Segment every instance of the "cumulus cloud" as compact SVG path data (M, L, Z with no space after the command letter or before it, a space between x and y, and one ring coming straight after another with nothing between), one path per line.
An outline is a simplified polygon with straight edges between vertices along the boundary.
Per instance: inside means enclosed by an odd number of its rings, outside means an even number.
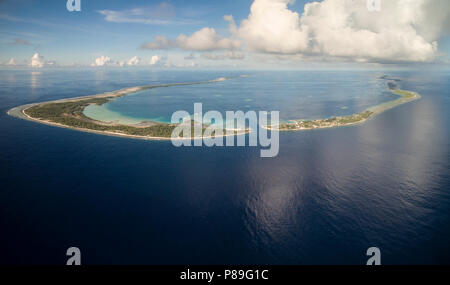
M428 30L424 25L425 18L432 15L425 15L423 7L434 1L417 0L409 1L384 1L381 12L370 12L364 3L354 3L348 0L332 1L328 0L321 3L313 3L305 5L305 12L302 18L303 25L311 29L315 36L311 46L312 51L335 56L353 57L357 59L368 59L402 61L428 61L433 60L437 53L437 38L426 35L424 31ZM332 13L335 17L329 18Z
M143 43L142 48L147 49L155 50L162 49L167 49L174 48L176 45L175 41L171 40L169 40L166 36L162 35L156 35L154 41L152 42Z
M42 68L45 64L44 57L39 54L40 53L36 53L32 56L31 61L31 67Z
M142 48L154 50L164 49L179 48L190 51L202 51L225 50L240 50L242 47L242 42L235 38L230 38L219 36L214 28L206 27L195 32L189 36L182 34L179 35L175 40L169 39L165 36L159 35L155 37L154 41L142 44Z
M239 29L235 29L238 36L244 40L250 50L262 51L272 53L297 53L306 51L308 44L308 27L301 26L299 14L288 9L288 4L292 1L286 0L255 0L251 6L249 16L241 22Z
M31 61L26 59L18 60L12 57L2 62L0 62L0 66L15 67L30 67L32 62ZM43 57L42 56L38 56L41 61L41 65L38 65L32 66L36 68L47 66L56 66L56 62L52 61L45 61Z
M36 68L48 67L55 66L57 65L55 61L49 60L45 60L45 58L38 53L36 53L32 56L30 66Z
M159 62L161 61L161 57L157 55L153 55L155 56L152 56L149 62L150 65L155 65Z
M382 1L381 11L371 11L367 8L366 1L342 0L325 0L306 4L302 15L290 10L288 5L294 1L288 0L255 0L252 4L248 18L243 20L238 28L230 16L226 16L230 23L230 30L234 31L236 35L244 41L248 49L265 53L320 55L336 57L345 57L360 61L415 61L419 62L432 61L438 54L438 40L444 32L449 30L450 8L447 0L398 0Z
M7 62L4 63L4 65L11 66L15 66L16 64L15 60L14 58L10 58Z
M192 36L187 36L183 34L179 35L176 41L177 45L184 50L203 51L220 50L227 49L231 50L240 49L242 45L241 41L235 39L222 37L217 34L215 29L207 27L205 27L191 35Z
M139 64L141 60L137 56L133 56L132 58L127 61L127 65L132 66L138 65Z
M109 65L113 64L113 62L110 57L101 55L103 56L101 56L95 59L95 60L91 65L91 66L96 67L100 67Z
M142 59L136 56L134 56L127 60L122 60L118 61L111 58L103 55L95 59L95 61L90 65L93 67L115 67L138 66L142 66L144 63ZM148 62L148 64L154 66L159 65L157 66L163 65L166 59L166 57L157 55L153 55Z

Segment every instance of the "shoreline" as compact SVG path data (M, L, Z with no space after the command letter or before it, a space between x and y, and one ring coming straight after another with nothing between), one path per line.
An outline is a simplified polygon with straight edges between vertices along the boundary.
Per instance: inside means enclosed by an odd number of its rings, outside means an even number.
M101 130L93 128L75 126L35 117L29 115L26 111L33 107L57 103L75 103L95 99L103 99L108 101L113 99L149 89L165 87L202 84L208 84L228 80L232 78L221 77L217 79L206 81L163 84L130 87L114 91L91 95L41 102L27 104L15 107L7 111L7 115L42 124L96 134L137 139L152 140L190 140L209 139L230 136L234 136L245 135L253 131L250 129L234 129L232 134L227 134L227 129L223 129L224 133L216 136L200 136L187 138L181 137L173 138L169 136L137 135L117 131ZM260 127L268 130L285 131L304 131L318 129L324 129L351 126L365 123L368 120L388 110L407 103L420 99L421 97L418 93L399 89L389 89L392 93L400 96L400 98L379 104L375 106L371 107L360 113L347 116L312 120L288 120L287 123L280 124L277 128L262 125ZM111 124L107 122L99 121L93 119L85 116L85 118L74 117L82 121L86 119L96 127L104 125L112 127L123 127L140 128L138 124ZM173 124L155 122L156 126L173 127Z
M416 93L416 92L398 89L389 89L392 93L400 96L400 98L382 103L364 110L363 112L347 116L339 117L333 117L324 119L306 120L288 120L288 123L284 123L282 128L273 128L270 126L261 126L264 128L269 130L286 131L305 131L319 129L326 129L335 128L358 125L364 123L370 119L386 111L407 103L417 100L421 98L420 94ZM353 117L361 117L361 119L346 123L342 123L336 122L331 124L332 121L336 121L355 118ZM302 127L305 122L316 124L319 126ZM292 128L288 126L294 126Z
M26 114L25 110L33 106L34 104L28 104L13 108L8 110L7 114L14 117L46 125L63 128L70 129L78 131L98 134L110 136L120 137L124 137L137 139L152 140L194 140L215 138L212 136L208 136L185 138L180 137L176 138L166 137L144 136L134 135L107 131L100 131L91 129L83 128L79 128L49 121L37 119L30 116ZM245 130L245 132L233 134L227 134L219 135L216 137L220 137L235 136L244 135L250 133L250 130ZM16 112L20 112L20 116L17 116ZM21 109L22 106L26 106L26 109Z
M221 137L245 135L251 132L251 129L235 129L233 134L227 134L227 129L223 129L224 134L213 136L189 137L191 138L178 137L176 138L160 136L135 135L117 132L102 130L98 130L67 125L51 121L33 117L26 113L27 110L36 106L57 103L77 102L92 99L112 99L132 94L143 90L166 87L205 84L220 82L235 78L236 77L221 77L219 78L207 81L160 84L145 86L139 86L131 87L109 92L92 95L53 100L26 104L14 107L7 111L7 115L18 118L46 125L74 130L84 132L110 136L130 138L136 139L165 141L170 140L188 140L211 139ZM136 127L140 124L118 124L124 126ZM108 125L108 123L98 121L91 119L94 123L94 121L98 124L104 124ZM157 123L161 125L171 125L166 123ZM244 78L244 75L239 76Z

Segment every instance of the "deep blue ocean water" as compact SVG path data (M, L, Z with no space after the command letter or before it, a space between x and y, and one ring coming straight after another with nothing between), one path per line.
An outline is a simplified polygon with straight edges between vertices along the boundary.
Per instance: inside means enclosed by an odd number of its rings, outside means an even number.
M450 71L274 71L270 72L113 70L49 70L0 70L0 163L1 167L0 214L0 264L65 264L67 247L80 247L83 264L365 264L367 247L380 247L383 264L429 264L450 263L450 154L449 143ZM180 108L191 111L193 101L204 102L204 109L257 109L280 110L280 118L297 119L350 114L396 97L386 90L386 81L379 78L384 73L402 80L397 83L402 88L420 93L423 98L388 111L359 126L280 134L280 152L276 158L260 158L260 149L256 147L217 147L175 148L170 142L137 140L99 135L52 127L22 120L6 115L7 110L21 104L94 94L137 85L205 80L241 74L251 76L216 84L155 89L145 94L121 98L107 107L130 116L163 117ZM158 108L137 108L157 104Z

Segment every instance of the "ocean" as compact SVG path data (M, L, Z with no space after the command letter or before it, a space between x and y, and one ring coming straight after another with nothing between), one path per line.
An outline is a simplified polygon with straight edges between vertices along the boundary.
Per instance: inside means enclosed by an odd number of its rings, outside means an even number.
M379 247L382 264L450 264L450 153L449 142L450 72L434 70L399 71L387 70L292 71L203 71L132 69L54 69L0 69L0 163L1 167L0 214L0 264L65 264L67 248L80 247L83 264L366 264L368 247ZM11 108L23 104L95 94L133 86L211 80L220 77L237 77L226 81L209 84L151 89L117 99L92 111L97 115L114 119L170 121L171 114L178 110L193 111L193 103L202 102L204 110L280 111L280 119L310 119L349 115L396 98L387 88L388 81L400 88L418 92L422 98L387 111L360 125L339 128L294 132L281 132L279 155L273 158L260 158L260 147L174 147L170 141L149 141L107 136L48 126L7 116L6 112Z

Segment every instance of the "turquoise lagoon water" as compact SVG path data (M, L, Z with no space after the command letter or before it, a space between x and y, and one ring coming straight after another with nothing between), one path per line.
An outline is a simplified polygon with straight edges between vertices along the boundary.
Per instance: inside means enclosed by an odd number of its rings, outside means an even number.
M225 111L280 111L280 120L299 119L312 119L353 114L383 102L398 98L387 89L387 80L379 78L384 74L379 72L358 73L338 72L283 72L277 73L253 72L247 77L237 77L226 81L196 85L177 86L149 89L115 99L101 106L91 105L85 108L84 115L97 120L109 122L113 121L125 124L134 124L146 121L153 121L170 123L173 112L180 110L187 110L192 116L194 103L203 103L203 113L210 110L217 110L225 116ZM214 74L211 74L210 79L214 79Z

